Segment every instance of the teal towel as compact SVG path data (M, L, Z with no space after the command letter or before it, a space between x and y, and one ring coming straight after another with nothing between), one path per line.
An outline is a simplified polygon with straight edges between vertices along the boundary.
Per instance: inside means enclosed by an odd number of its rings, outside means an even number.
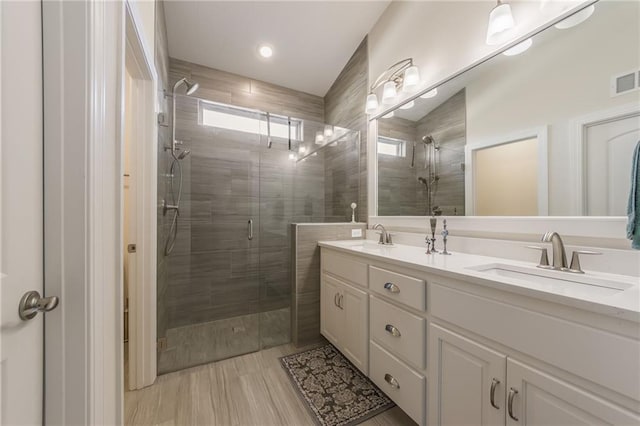
M628 216L627 235L628 239L632 240L632 249L640 249L640 140L635 148L632 159L631 178L631 185L627 211Z

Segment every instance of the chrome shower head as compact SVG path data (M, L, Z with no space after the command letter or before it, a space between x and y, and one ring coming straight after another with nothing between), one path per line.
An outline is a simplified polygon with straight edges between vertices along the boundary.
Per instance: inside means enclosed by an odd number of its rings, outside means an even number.
M185 158L189 155L191 151L186 149L182 151L181 151L178 156L178 160L181 160Z
M186 81L185 81L187 88L186 94L188 95L192 95L195 91L197 91L199 87L199 83L195 82L189 82L188 80Z
M430 135L426 135L422 137L422 142L426 144L430 144L435 143L435 142L434 138Z
M187 95L191 95L199 88L199 84L197 82L193 82L185 78L183 78L178 81L175 84L173 88L173 93L175 93L177 89L180 85L185 84L187 89L186 92Z

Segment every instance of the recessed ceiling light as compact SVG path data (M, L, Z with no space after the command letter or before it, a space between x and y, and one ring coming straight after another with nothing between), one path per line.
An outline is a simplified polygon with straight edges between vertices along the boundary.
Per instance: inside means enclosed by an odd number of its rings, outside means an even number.
M258 52L260 56L264 58L268 58L272 57L273 53L273 49L270 45L263 44L258 47Z

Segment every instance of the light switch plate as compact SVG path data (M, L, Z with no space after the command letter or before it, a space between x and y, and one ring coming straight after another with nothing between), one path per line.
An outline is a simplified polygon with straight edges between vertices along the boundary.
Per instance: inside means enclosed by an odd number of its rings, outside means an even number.
M362 237L362 229L352 229L351 232L351 237L353 238L358 237Z

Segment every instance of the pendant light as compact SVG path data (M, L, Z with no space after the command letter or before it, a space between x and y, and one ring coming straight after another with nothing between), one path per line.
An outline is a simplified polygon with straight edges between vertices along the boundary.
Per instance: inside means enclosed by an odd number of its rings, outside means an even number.
M486 44L491 45L499 45L506 41L506 36L508 36L510 30L515 27L515 23L509 3L504 3L500 0L498 0L496 5L490 13L486 39Z

